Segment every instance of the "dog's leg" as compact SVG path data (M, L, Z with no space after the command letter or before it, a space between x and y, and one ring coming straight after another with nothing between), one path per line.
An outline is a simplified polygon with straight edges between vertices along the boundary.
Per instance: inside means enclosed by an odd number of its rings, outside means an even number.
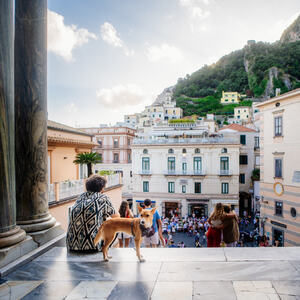
M103 256L103 260L106 262L108 262L110 257L108 255L108 250L110 245L114 239L115 234L111 234L113 235L106 236L104 242L104 246L102 248Z
M140 262L144 262L146 260L141 256L140 251L141 239L140 237L136 237L135 240L136 254Z

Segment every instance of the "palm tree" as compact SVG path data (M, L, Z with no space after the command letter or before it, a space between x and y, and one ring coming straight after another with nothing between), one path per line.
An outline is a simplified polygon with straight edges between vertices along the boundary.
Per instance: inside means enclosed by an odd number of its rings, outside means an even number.
M88 178L92 173L92 164L102 163L101 162L102 160L100 155L98 153L90 152L92 153L86 152L82 153L78 153L76 156L76 159L72 162L75 164L83 165L85 164L87 165L88 173Z

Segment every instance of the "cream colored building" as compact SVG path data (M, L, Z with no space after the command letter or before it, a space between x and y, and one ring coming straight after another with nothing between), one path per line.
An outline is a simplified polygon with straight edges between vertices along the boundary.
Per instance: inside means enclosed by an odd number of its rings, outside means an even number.
M221 105L222 104L237 104L241 101L240 100L241 95L237 92L226 92L222 91Z
M239 106L234 108L234 118L238 121L242 123L247 123L251 121L252 114L251 109L251 107L247 106Z
M277 238L283 246L300 246L300 141L300 89L295 90L278 96L257 105L261 113L261 181L260 185L261 195L261 221L264 232L270 239L274 243Z
M238 210L239 196L239 152L240 144L238 140L233 138L224 138L216 134L210 135L206 130L200 129L174 128L174 130L155 130L151 136L136 138L132 146L133 160L132 168L133 174L133 207L135 214L138 204L147 198L152 200L162 215L168 215L172 209L183 215L190 215L194 213L199 216L208 216L216 203L220 202L230 204Z
M218 132L224 135L229 136L233 136L238 139L241 145L240 149L239 158L239 180L240 204L239 202L240 210L241 215L245 210L250 214L254 208L252 198L253 189L253 185L251 177L254 169L260 169L260 152L259 131L248 127L237 124L232 124L221 128Z
M70 180L70 181L85 178L87 175L87 170L85 165L75 165L73 161L78 153L91 152L91 149L97 145L93 141L93 135L72 127L63 124L48 120L48 128L47 132L48 140L48 180L49 184Z

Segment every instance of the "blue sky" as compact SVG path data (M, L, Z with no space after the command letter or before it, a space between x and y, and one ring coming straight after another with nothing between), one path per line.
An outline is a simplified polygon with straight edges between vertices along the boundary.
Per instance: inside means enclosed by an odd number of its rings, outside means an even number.
M164 88L175 84L178 78L195 71L205 64L213 63L222 56L234 50L242 48L249 39L271 42L278 40L282 32L300 13L300 2L295 0L141 0L48 0L48 114L50 119L73 126L96 126L103 123L112 124L123 119L124 114L140 112L144 106L150 104Z

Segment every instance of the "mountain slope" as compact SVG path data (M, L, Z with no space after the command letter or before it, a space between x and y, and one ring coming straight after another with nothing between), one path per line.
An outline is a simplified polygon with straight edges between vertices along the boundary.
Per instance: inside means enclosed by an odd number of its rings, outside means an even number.
M197 113L197 109L193 111L192 106L199 108L199 103L191 98L201 98L210 96L211 104L216 107L216 103L212 99L220 99L222 90L227 91L236 91L240 93L245 94L249 97L263 98L264 99L274 96L276 88L280 88L282 93L300 87L300 41L295 38L300 36L300 15L295 22L284 31L280 41L271 44L262 42L248 41L247 45L242 49L233 52L223 57L216 63L209 66L206 65L199 70L190 75L188 75L183 79L179 79L174 89L173 97L177 100L177 105L183 108L185 115ZM215 111L208 108L209 112ZM186 110L187 106L189 106L189 111Z

